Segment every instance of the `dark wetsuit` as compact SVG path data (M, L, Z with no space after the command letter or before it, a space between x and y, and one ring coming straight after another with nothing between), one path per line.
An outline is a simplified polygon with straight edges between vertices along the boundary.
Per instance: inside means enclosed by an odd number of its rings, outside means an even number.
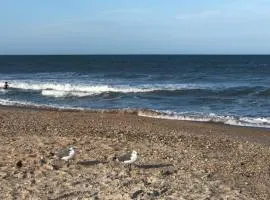
M8 84L6 82L3 89L8 89Z

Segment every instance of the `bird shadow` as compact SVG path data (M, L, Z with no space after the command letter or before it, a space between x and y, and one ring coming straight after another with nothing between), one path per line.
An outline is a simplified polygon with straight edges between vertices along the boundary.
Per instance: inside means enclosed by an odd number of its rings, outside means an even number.
M101 164L105 164L108 163L108 162L96 160L86 160L82 161L79 161L76 163L84 166L89 166Z
M173 166L172 164L143 164L139 165L137 164L133 166L136 166L134 167L145 169L146 169L161 168Z

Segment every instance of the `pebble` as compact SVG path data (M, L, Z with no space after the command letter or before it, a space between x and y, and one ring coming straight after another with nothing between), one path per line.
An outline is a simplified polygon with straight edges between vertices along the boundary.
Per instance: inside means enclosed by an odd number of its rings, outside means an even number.
M21 160L19 160L16 164L17 169L18 168L21 168L23 165Z
M136 198L145 191L142 190L138 190L134 192L131 196L132 199L136 199Z

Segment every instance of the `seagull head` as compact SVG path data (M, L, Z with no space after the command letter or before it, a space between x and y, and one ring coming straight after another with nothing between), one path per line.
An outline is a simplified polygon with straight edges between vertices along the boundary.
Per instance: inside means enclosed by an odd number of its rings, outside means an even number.
M68 150L70 151L74 151L75 149L75 147L69 147Z
M139 154L137 151L133 150L132 153L133 157L134 156L140 155Z

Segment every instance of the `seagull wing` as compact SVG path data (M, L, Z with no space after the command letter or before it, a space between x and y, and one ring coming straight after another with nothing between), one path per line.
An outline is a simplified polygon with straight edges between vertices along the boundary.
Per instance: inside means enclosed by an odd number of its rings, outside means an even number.
M118 159L118 161L123 162L127 160L130 160L131 158L131 153L127 153L127 154L120 156L116 159Z
M60 150L56 153L57 157L61 158L69 155L69 149L63 149L61 150Z

